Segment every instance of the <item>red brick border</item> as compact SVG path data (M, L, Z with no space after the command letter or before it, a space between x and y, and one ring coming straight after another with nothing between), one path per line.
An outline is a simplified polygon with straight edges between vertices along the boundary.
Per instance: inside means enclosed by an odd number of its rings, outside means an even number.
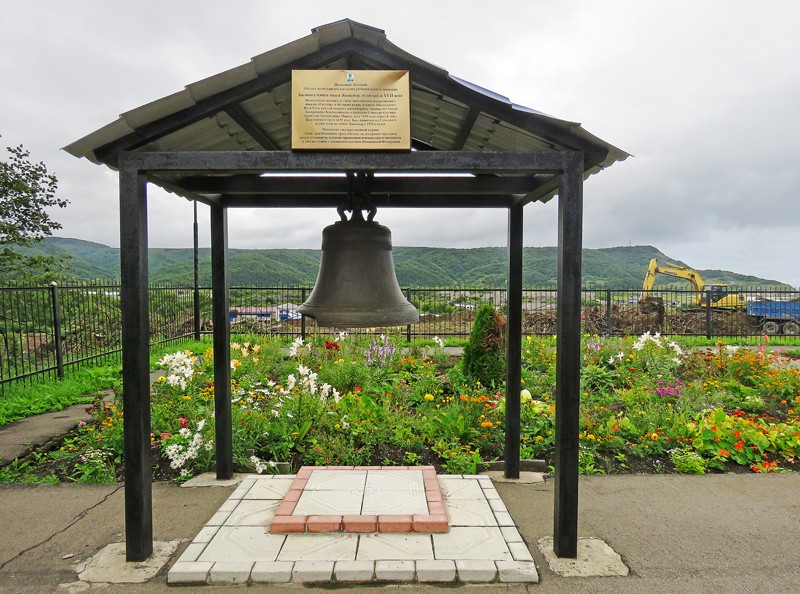
M288 491L277 509L268 531L272 533L325 532L341 532L363 533L367 532L404 533L412 532L439 533L449 532L449 525L439 483L433 466L323 466L317 467L303 466L298 471ZM409 515L394 514L380 515L292 515L313 470L422 470L426 498L429 514Z

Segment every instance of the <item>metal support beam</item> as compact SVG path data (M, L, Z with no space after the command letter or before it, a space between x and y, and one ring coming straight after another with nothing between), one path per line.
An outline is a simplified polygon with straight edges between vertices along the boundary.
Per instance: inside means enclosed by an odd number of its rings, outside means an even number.
M240 104L234 104L227 107L225 111L230 118L235 122L261 146L263 150L281 150L270 136L247 114Z
M341 175L316 176L308 177L271 175L266 177L252 174L242 175L192 176L173 180L173 185L193 193L234 195L239 194L286 195L342 195L346 195L352 190L350 179ZM534 176L467 176L461 174L450 176L385 176L369 178L365 192L372 194L441 194L445 196L526 194L537 189L543 183Z
M477 119L480 114L480 109L476 107L472 107L468 111L462 123L459 131L452 145L451 150L457 151L462 149L470 135Z
M476 174L502 174L523 175L548 173L558 173L564 170L567 153L555 151L460 151L360 152L210 151L142 152L129 153L130 163L145 171L181 172L190 175L194 172L204 175L213 175L217 172L258 173L277 172L313 172L320 173L356 171L366 172L439 173L466 172Z
M199 280L199 231L198 224L197 201L193 201L193 307L194 329L194 340L199 341L201 337L201 322Z
M580 353L581 323L580 316L582 227L583 205L582 187L583 153L568 153L568 162L561 179L558 201L558 275L557 320L556 397L556 419L554 513L554 552L559 558L577 558L579 419L580 393Z
M211 211L211 242L213 334L215 406L216 471L218 480L231 479L233 472L232 427L230 377L230 341L228 275L227 257L228 245L227 210L220 206L212 206Z
M508 208L508 270L507 287L506 368L505 471L505 478L519 478L520 464L520 451L521 409L520 396L521 374L522 306L522 275L523 237L523 205L516 205Z
M455 196L434 194L410 195L406 194L384 195L372 193L370 197L372 204L379 208L385 207L402 208L504 208L510 206L514 200L514 195L468 195ZM221 196L221 204L227 208L337 208L348 195L316 194L265 195L259 194L234 194Z
M148 273L147 210L147 196L146 181L135 168L127 167L124 154L120 159L120 220L122 357L123 379L122 386L124 413L124 460L126 557L127 561L143 561L151 555L153 550L152 502L152 473L150 447L151 418L150 412Z

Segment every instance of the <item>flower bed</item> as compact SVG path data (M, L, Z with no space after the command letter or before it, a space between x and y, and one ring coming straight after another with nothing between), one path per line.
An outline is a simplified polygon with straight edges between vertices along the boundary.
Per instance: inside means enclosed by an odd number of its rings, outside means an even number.
M278 341L261 338L231 344L233 447L235 465L242 470L271 473L279 465L405 465L434 464L440 472L473 474L483 462L503 457L505 400L503 386L487 386L466 375L457 360L447 355L440 340L433 347L400 348L399 340L339 335L305 342L297 340L287 349ZM579 466L584 475L611 472L700 472L737 469L759 472L793 470L800 447L800 371L788 367L763 347L751 350L727 346L686 353L678 344L658 335L645 334L637 339L584 337ZM214 409L213 350L179 352L163 357L158 363L167 373L152 386L152 452L157 478L185 479L214 467ZM115 480L122 463L122 409L116 404L97 406L95 423L78 428L59 449L18 475L77 480ZM523 344L521 457L550 459L555 441L555 354L553 338L527 338Z

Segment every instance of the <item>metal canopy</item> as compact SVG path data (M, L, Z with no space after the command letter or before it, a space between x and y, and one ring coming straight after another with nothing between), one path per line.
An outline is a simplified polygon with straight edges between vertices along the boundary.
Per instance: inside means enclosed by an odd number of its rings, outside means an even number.
M119 169L123 332L126 553L128 561L142 561L152 554L152 502L150 448L149 317L147 291L147 187L149 182L210 207L211 223L217 478L229 478L233 471L230 383L230 341L227 270L227 208L336 207L350 196L367 194L377 207L505 208L508 212L508 299L506 405L506 477L519 477L523 213L526 204L559 195L558 323L554 551L560 557L576 557L577 547L578 491L578 429L580 374L580 295L583 178L629 156L579 126L511 103L508 99L462 80L392 45L381 30L347 20L315 28L311 35L251 59L249 63L187 86L185 90L125 113L118 120L65 147L71 154ZM331 152L295 153L290 151L290 90L292 69L401 69L410 71L412 144L415 150L405 153L369 152Z

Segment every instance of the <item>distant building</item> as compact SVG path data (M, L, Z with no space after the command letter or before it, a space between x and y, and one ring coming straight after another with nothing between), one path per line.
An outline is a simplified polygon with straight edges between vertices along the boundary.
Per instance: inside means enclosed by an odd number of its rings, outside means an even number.
M298 312L299 305L290 302L286 302L277 306L278 315L280 320L295 319L299 319L303 316Z
M277 314L277 308L273 307L265 307L245 306L243 307L234 307L230 308L230 322L232 323L243 319L259 321L267 321L275 318Z

